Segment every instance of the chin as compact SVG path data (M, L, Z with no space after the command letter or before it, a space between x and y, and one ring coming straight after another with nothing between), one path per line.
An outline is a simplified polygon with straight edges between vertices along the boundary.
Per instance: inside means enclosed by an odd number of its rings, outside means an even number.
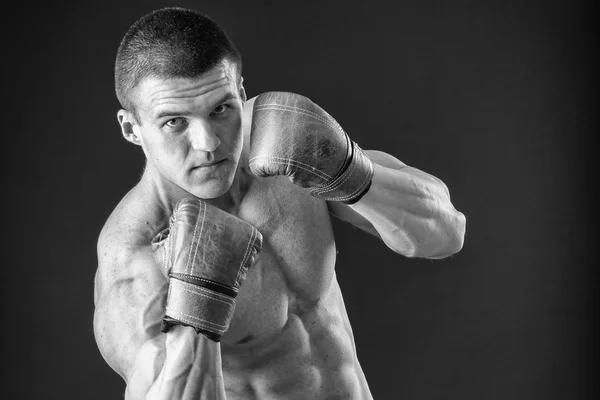
M195 196L201 199L214 199L219 197L225 194L231 187L231 183L227 182L217 181L205 183L196 187L190 188L189 192Z
M188 178L188 186L186 190L193 195L201 199L215 199L226 194L231 188L235 179L236 170L237 164L232 169L231 163L226 162L215 170L205 174L191 174Z

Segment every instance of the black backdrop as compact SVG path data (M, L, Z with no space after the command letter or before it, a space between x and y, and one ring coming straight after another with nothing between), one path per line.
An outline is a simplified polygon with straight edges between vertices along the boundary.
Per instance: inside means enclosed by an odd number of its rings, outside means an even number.
M595 291L597 282L591 262L593 251L591 150L597 82L592 8L580 2L369 1L357 6L347 2L243 2L151 1L39 4L24 1L5 10L3 27L4 105L2 179L5 216L2 299L4 311L2 391L12 399L121 399L125 384L101 359L92 332L93 282L96 265L95 243L102 225L117 202L137 180L143 168L142 152L121 138L115 115L119 107L113 92L113 61L120 39L133 20L158 7L178 4L207 13L223 26L243 53L245 84L250 97L267 90L293 91L306 95L328 110L363 148L385 150L410 165L438 176L448 184L454 205L468 217L465 248L452 258L434 261L398 257L372 236L334 221L339 253L337 271L355 333L360 358L375 399L581 399L598 391L594 383L597 364Z

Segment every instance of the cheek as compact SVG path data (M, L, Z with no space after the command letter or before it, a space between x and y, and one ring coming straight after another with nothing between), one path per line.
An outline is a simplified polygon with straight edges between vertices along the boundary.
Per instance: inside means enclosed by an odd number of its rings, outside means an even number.
M152 135L147 135L145 143L146 155L156 162L163 165L170 166L177 166L184 161L186 152L185 146L185 141L178 138L165 138L160 132Z
M157 146L159 150L160 156L167 158L172 158L176 157L183 152L183 140L162 140L158 146Z
M224 128L227 132L226 139L227 142L231 151L236 153L241 150L242 144L242 122L241 115L237 115L236 117L229 120L227 124Z

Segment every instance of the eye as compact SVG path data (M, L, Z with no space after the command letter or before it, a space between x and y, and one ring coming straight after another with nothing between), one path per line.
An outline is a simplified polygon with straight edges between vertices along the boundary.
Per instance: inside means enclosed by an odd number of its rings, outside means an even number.
M166 125L169 127L173 128L178 127L184 123L184 119L180 117L176 117L166 122Z
M229 105L226 104L222 104L213 109L212 114L222 114L226 112L230 108Z

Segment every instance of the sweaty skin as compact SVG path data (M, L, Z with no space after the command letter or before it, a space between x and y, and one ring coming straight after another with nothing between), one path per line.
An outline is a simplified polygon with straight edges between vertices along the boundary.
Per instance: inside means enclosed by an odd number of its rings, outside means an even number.
M220 124L242 124L240 146L234 137L207 135L191 140L193 148L212 148L212 163L223 157L229 160L209 168L203 176L209 181L205 186L196 185L195 172L183 173L183 164L171 164L159 158L165 155L154 151L149 140L142 144L149 161L161 166L166 182L183 182L184 188L175 187L172 191L159 190L148 173L144 173L139 183L122 199L105 224L98 242L99 265L96 277L94 330L99 348L106 362L127 381L126 399L327 399L373 399L358 359L351 327L335 272L336 253L330 215L335 215L382 239L390 248L404 255L441 258L459 250L460 246L447 239L449 226L460 223L464 217L450 205L446 187L435 178L407 166L383 152L367 151L376 164L372 188L359 202L352 206L324 202L310 196L306 190L291 183L287 177L256 178L247 169L252 103L251 99L244 106L241 122L234 118ZM167 334L159 332L164 311L168 282L151 246L152 238L168 225L170 214L167 193L181 195L185 191L201 196L201 189L218 195L225 190L232 192L235 201L216 205L250 223L263 234L263 246L240 289L232 322L221 343L212 342L188 327L176 326ZM206 93L190 90L174 100L184 105L186 96L221 97L218 81ZM181 157L175 157L180 149L175 140L163 145L172 159L183 159L193 152L186 148ZM226 169L236 167L234 182L225 182ZM242 152L237 166L229 161ZM169 92L158 84L158 93Z

